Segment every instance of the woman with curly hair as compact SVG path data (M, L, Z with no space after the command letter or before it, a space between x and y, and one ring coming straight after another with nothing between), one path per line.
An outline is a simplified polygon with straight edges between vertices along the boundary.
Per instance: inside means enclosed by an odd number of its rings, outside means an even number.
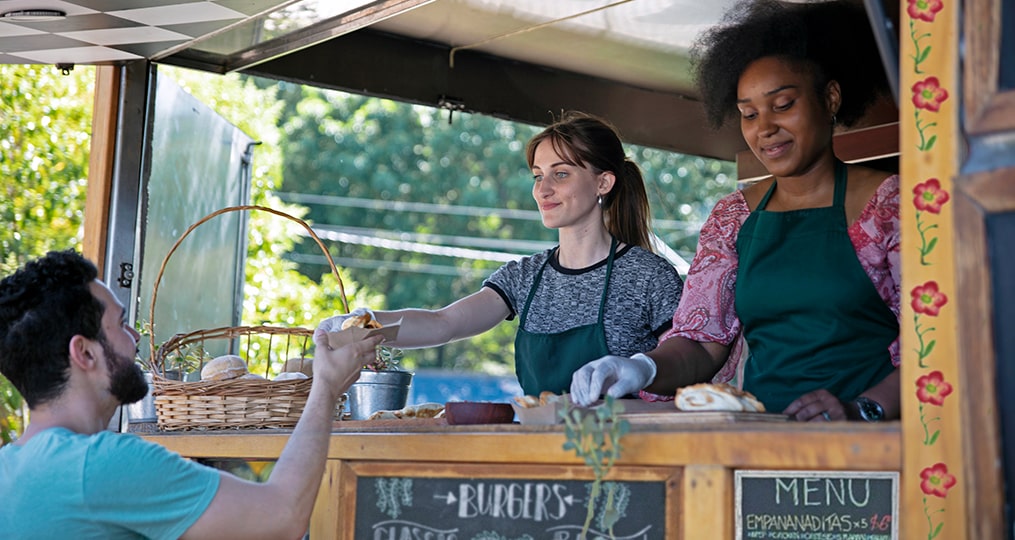
M643 389L643 397L672 396L677 388L698 382L731 380L740 368L742 337L749 349L742 372L742 387L759 397L769 411L781 411L800 421L852 419L874 421L899 417L899 183L896 175L842 162L834 154L833 135L836 124L853 125L887 88L863 7L843 1L794 5L762 0L736 5L719 25L702 36L693 48L697 79L710 122L717 128L737 114L746 143L772 176L721 199L704 225L672 328L653 351L632 358L604 357L576 372L571 389L576 402L591 403L603 392L616 396Z

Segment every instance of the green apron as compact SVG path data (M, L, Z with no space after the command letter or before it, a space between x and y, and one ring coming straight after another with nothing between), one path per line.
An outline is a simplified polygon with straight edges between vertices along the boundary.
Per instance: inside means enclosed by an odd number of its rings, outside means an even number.
M736 242L739 259L735 304L750 351L744 374L744 388L757 396L770 412L781 412L796 398L823 387L844 402L850 401L894 371L888 349L899 333L897 318L884 302L859 261L849 236L844 207L847 178L846 165L836 160L833 206L785 212L769 212L764 210L776 186L774 182L756 209L743 224Z
M562 332L545 334L526 331L525 326L530 305L539 285L549 257L537 274L522 310L515 342L515 357L516 373L524 393L528 395L539 395L543 390L559 394L569 391L573 373L588 362L610 354L605 338L604 314L607 292L612 270L617 241L613 239L607 261L605 282L596 323L576 327Z

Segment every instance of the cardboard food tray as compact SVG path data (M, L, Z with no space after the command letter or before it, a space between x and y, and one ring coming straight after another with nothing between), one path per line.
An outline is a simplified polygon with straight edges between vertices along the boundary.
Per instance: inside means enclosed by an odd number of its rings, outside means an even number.
M557 401L537 407L524 407L512 402L511 405L514 410L519 423L525 425L552 425L564 422L560 417L560 412L564 406L562 402Z

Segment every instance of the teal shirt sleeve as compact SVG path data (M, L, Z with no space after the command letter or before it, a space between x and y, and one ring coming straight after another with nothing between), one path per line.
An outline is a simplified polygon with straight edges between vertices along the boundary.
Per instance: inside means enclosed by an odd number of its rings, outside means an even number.
M116 523L145 537L155 539L177 539L202 515L216 494L220 479L219 471L191 461L156 444L144 440L134 435L103 433L88 451L82 478L82 489L88 510L96 521Z

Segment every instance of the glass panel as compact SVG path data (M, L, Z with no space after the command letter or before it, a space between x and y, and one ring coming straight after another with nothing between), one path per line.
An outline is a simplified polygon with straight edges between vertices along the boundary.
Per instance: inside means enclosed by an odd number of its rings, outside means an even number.
M350 12L372 3L372 0L303 0L264 16L252 19L244 24L222 34L199 43L192 49L227 56L275 39L280 38L293 32L330 18Z
M246 228L244 214L236 212L219 216L195 229L180 245L167 264L160 284L155 321L149 320L153 286L162 262L172 246L190 226L206 215L225 207L245 204L249 199L249 181L244 164L244 154L253 141L211 109L187 93L168 77L158 77L153 125L151 167L147 193L147 224L144 241L139 322L155 324L152 339L157 346L177 333L237 325L239 321L237 294L242 285ZM228 352L224 350L208 351L214 356Z
M1015 281L1011 276L1015 275L1015 257L1010 248L1015 240L1015 211L990 215L986 219L987 239L993 286L993 292L995 340L998 403L1002 441L1002 455L1007 492L1006 496L1009 508L1015 508L1015 441L1015 401L1003 397L1010 396L1015 387L1015 334L1007 330L1015 327L1015 305L1011 302L1015 295ZM1015 538L1015 529L1009 520L1007 539Z
M998 85L1000 90L1008 90L1015 89L1015 53L1015 0L1003 0L1002 5L1001 45L998 57L999 61L999 78Z

